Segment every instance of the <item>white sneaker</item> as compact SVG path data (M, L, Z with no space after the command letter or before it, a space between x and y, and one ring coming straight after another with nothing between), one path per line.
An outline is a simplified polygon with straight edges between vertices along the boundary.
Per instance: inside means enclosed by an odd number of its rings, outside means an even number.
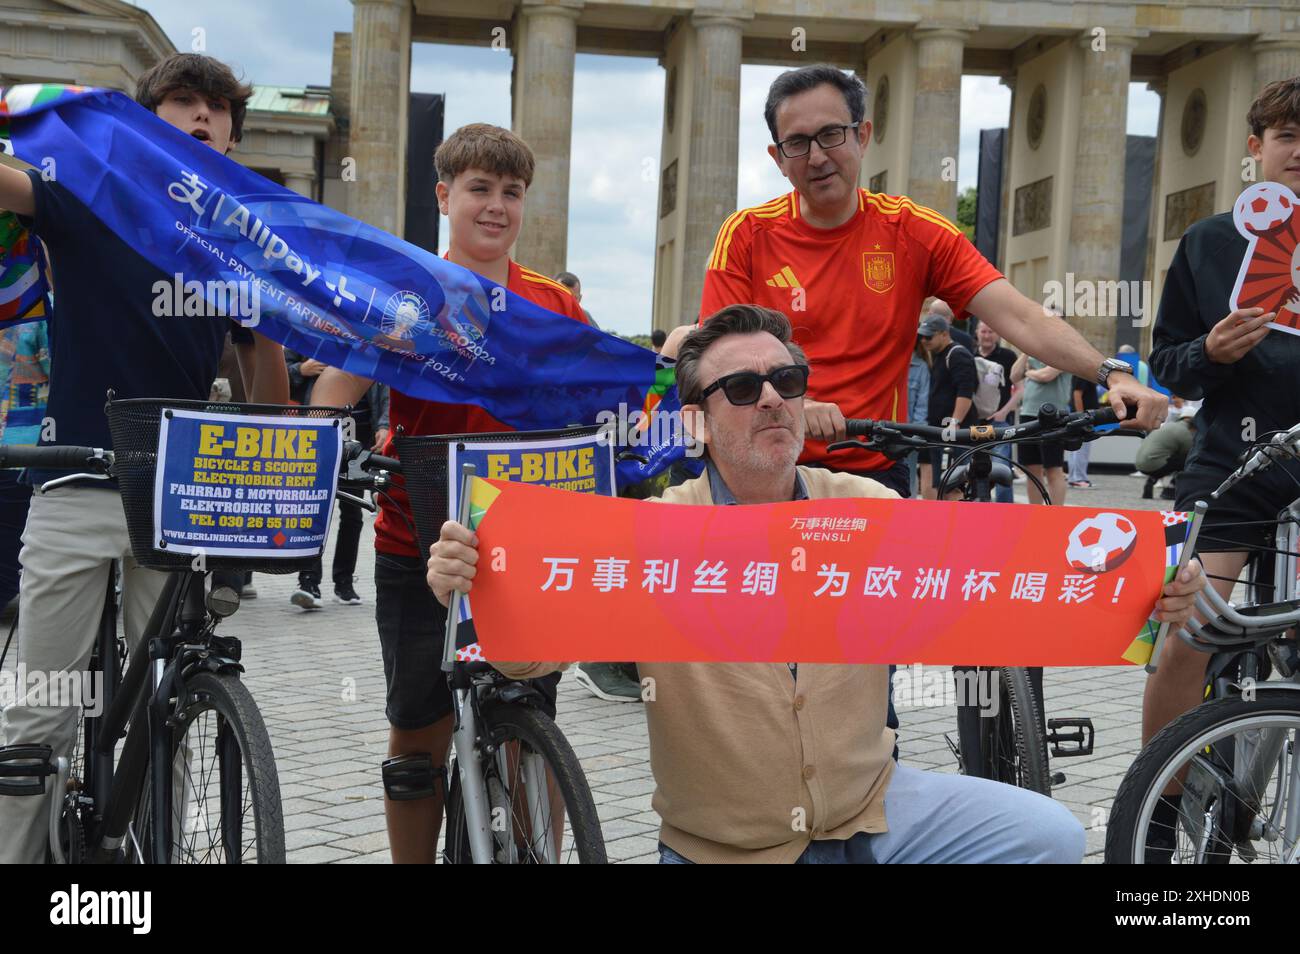
M318 586L308 584L300 587L294 591L290 598L291 603L305 610L311 610L320 609L323 604Z

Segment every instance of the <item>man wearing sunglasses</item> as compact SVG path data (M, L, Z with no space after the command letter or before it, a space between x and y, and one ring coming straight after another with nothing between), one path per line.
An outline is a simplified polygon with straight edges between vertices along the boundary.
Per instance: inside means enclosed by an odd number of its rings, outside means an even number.
M928 862L1079 863L1084 851L1084 829L1064 806L1036 793L980 778L921 770L891 761L894 733L884 724L888 668L882 665L791 664L640 663L640 675L654 680L657 698L645 706L655 783L652 807L661 816L660 857L662 863L721 862L819 863ZM795 465L804 442L804 393L811 376L804 350L792 342L790 322L780 313L747 304L725 308L685 339L679 353L676 377L686 425L706 447L707 473L665 492L660 504L710 506L774 503L805 499L859 497L892 498L898 495L868 478ZM452 591L470 592L478 558L476 535L458 523L447 522L430 553L427 580L437 599L446 605ZM1195 593L1205 582L1191 567L1181 580L1167 584L1156 614L1179 623L1189 618ZM493 663L510 678L534 678L564 667L560 662Z
M802 462L868 475L906 495L907 468L867 451L827 453L826 441L843 440L845 417L903 420L907 413L907 377L918 315L926 297L936 296L951 304L957 318L972 312L1004 338L1049 365L1109 385L1111 403L1123 419L1126 403L1137 405L1137 421L1149 429L1164 419L1166 398L1140 385L1121 362L1107 361L1067 324L1049 319L1042 306L1019 294L945 217L904 197L872 193L858 185L872 126L865 120L866 90L859 78L826 65L784 72L771 84L764 115L774 142L766 149L794 190L760 206L737 211L722 224L708 263L699 315L707 316L732 303L755 303L787 313L817 372L803 407L809 439Z

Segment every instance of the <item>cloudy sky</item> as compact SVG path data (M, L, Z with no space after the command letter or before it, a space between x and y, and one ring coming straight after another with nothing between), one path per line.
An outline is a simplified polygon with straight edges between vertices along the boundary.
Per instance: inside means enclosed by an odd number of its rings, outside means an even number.
M664 81L663 69L651 58L578 55L575 75L568 267L583 280L584 305L604 328L630 334L650 331L657 179L642 170L658 170ZM198 29L209 53L237 67L251 82L272 85L328 85L333 32L352 30L352 4L347 0L311 0L304 4L242 0L136 0L150 12L180 50L190 50ZM511 57L505 50L417 43L412 56L411 90L446 94L446 131L477 120L509 127ZM745 65L742 71L738 206L758 204L789 189L764 150L769 139L761 114L767 87L781 68ZM959 188L975 185L979 129L1005 126L1010 105L1010 92L993 78L963 77ZM1128 132L1154 136L1159 99L1137 83L1131 89ZM445 247L446 227L440 231Z

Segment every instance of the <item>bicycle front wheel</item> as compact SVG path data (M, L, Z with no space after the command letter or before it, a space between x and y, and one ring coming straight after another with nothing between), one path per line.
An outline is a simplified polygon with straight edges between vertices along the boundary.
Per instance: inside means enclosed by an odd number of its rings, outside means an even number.
M607 862L602 832L592 796L577 756L553 720L535 708L516 704L503 704L484 707L482 739L490 739L491 754L480 753L491 833L494 864L602 864ZM449 769L444 860L448 863L473 864L461 781L453 763Z
M985 712L974 706L960 706L958 718L959 753L964 774L986 778L1050 796L1051 788L1047 762L1047 747L1043 732L1042 703L1036 692L1028 668L1004 667L993 671L996 675L998 705L996 711ZM978 674L981 679L990 671L981 669Z
M1238 695L1205 703L1175 719L1151 740L1131 766L1117 792L1107 828L1105 859L1107 863L1152 863L1217 864L1254 862L1295 863L1300 860L1300 762L1297 758L1300 735L1300 690L1260 688L1250 702ZM1173 805L1160 796L1167 791L1179 793Z
M235 674L200 673L187 681L189 699L172 734L171 847L168 864L285 863L285 842L278 777L268 731L251 694ZM151 763L131 827L133 854L145 863L154 859L150 823L153 811L149 779L155 769Z

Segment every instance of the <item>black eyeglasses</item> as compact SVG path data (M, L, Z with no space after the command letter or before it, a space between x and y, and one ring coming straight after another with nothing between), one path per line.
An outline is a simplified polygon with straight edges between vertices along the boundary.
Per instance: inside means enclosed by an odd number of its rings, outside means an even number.
M858 128L860 123L854 123L827 127L812 137L797 135L776 143L777 148L785 158L797 158L809 155L811 148L811 142L815 139L824 151L841 145L846 141L848 130Z
M760 399L765 382L770 382L778 395L786 400L805 395L810 369L805 365L789 365L779 367L764 375L753 372L739 372L721 377L702 391L701 404L711 394L720 389L731 404L738 406L754 405Z

